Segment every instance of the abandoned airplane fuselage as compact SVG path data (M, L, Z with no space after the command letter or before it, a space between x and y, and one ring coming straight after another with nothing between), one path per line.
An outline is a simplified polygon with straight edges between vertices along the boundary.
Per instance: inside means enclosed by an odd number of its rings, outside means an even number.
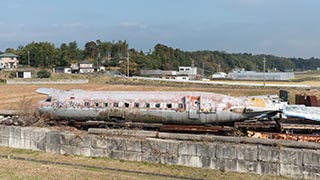
M50 114L52 118L58 119L77 120L86 121L91 120L114 121L129 121L134 122L157 123L184 124L216 124L230 122L241 121L246 119L253 118L267 112L278 110L273 107L268 107L268 102L263 105L259 102L259 107L256 102L249 98L238 98L219 94L202 92L166 91L93 91L73 90L67 91L45 88L41 88L36 91L49 96L43 101L39 102L39 112L42 114Z

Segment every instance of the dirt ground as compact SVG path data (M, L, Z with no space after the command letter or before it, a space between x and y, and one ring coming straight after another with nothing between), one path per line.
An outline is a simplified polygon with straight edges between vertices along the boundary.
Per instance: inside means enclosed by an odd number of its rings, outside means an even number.
M277 94L279 90L270 88L265 89L257 88L233 88L231 87L227 88L210 86L206 86L202 87L198 85L196 86L192 85L188 86L185 85L180 87L168 85L169 86L145 85L131 85L100 83L87 83L89 84L61 85L8 85L4 84L0 85L0 109L7 110L12 109L17 110L22 108L27 104L35 105L38 101L43 99L47 96L39 94L35 92L37 88L44 87L53 88L65 90L76 89L88 90L107 91L121 91L119 90L128 91L200 91L220 93L235 96L257 95L262 94Z
M17 110L22 109L26 106L30 109L34 105L40 100L42 100L47 96L35 93L36 89L43 87L60 89L64 90L77 89L87 90L104 91L174 91L198 91L219 93L234 96L248 96L257 95L278 94L280 89L280 88L247 87L232 86L214 85L209 85L177 83L165 83L161 82L151 83L143 81L131 81L120 79L100 78L90 77L90 83L86 84L82 84L46 85L12 85L0 84L0 110ZM300 94L305 90L297 89L286 89L290 91L291 99L291 103L294 98L294 94Z

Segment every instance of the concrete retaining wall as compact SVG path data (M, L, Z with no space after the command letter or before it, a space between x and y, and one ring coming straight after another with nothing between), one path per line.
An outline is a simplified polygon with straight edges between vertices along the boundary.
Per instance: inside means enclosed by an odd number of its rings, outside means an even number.
M135 161L143 161L155 163L162 163L214 169L226 171L232 171L248 173L266 174L280 176L311 179L320 179L320 150L316 147L320 147L317 143L302 143L295 142L300 146L286 147L274 140L260 144L259 142L247 143L240 138L232 138L241 140L238 142L231 140L227 141L223 138L210 141L182 140L165 139L145 137L128 137L117 135L116 136L106 135L79 134L71 132L66 132L51 130L44 128L26 127L0 126L0 146L37 150L62 154L67 154L97 157L107 157L124 160ZM166 136L173 136L168 133L160 134L157 137ZM309 148L299 148L304 144ZM199 135L195 138L201 139Z

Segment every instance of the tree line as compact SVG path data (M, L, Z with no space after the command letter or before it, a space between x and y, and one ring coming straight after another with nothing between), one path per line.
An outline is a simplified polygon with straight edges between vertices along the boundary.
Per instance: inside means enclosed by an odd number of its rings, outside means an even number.
M13 53L19 55L20 64L27 65L34 67L50 68L57 67L67 67L73 63L77 63L84 60L91 62L96 66L102 65L108 67L118 67L125 73L128 61L126 60L129 56L130 70L130 75L138 75L140 69L150 69L173 70L177 70L179 66L190 66L193 64L208 75L220 71L228 72L235 68L243 68L249 71L263 71L263 58L266 58L266 70L271 71L302 70L313 70L320 66L320 59L313 57L309 59L280 57L272 55L253 55L250 53L228 53L221 51L210 51L206 50L202 51L187 52L160 44L155 45L152 52L146 53L129 48L127 41L108 42L106 41L97 40L85 43L83 49L80 49L76 41L61 44L58 48L53 43L47 42L32 42L24 46L20 46L16 49L10 48L6 49L5 53Z

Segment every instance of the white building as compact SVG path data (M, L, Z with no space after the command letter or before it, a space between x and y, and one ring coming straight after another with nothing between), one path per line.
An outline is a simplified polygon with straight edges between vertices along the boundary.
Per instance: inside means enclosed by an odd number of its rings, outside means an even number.
M178 76L182 76L185 80L186 78L183 76L187 76L188 77L187 79L190 80L188 79L192 80L196 79L197 73L197 67L183 66L179 66Z
M225 79L227 75L226 73L222 72L218 72L212 75L213 80L214 79Z
M140 70L140 74L142 75L154 77L159 77L163 79L167 79L184 80L194 80L197 75L197 69L196 67L180 66L179 67L179 71L167 70L161 71L163 70Z
M11 53L3 53L5 54L0 54L0 69L16 69L18 65L19 62L17 58L20 57L16 55Z
M178 70L179 74L194 75L194 76L197 75L197 67L182 66L179 66L179 72Z
M29 71L17 71L16 74L16 78L31 78L32 76L31 72Z
M53 72L56 73L62 73L71 74L71 68L61 67L55 67L54 69L53 67Z
M93 64L87 61L82 61L84 62L80 62L79 65L79 73L93 73L94 71L94 69Z

